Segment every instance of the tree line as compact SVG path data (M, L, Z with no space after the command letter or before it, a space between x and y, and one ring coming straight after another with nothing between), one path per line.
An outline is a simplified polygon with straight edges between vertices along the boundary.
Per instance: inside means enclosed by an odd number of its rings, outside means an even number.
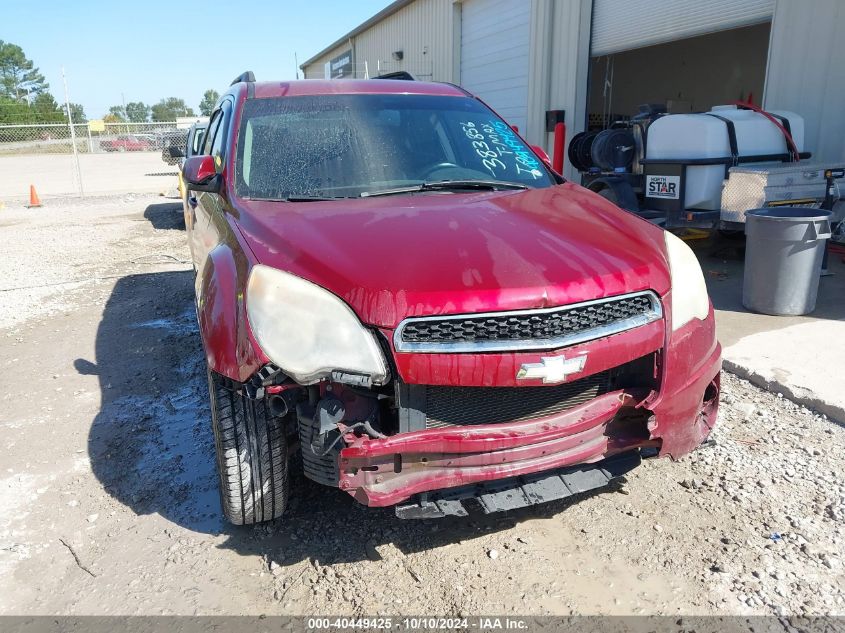
M49 90L49 85L32 60L28 59L20 46L0 40L0 124L55 123L68 122L65 104L59 104ZM195 111L180 98L169 97L149 105L139 101L110 107L102 118L108 122L146 122L173 121L178 117L195 116ZM216 90L210 89L205 92L199 106L200 115L209 116L219 96ZM73 123L85 123L88 119L81 104L70 103L70 111Z
M131 122L140 123L147 122L172 121L179 117L187 117L196 116L194 110L186 104L184 100L176 97L168 97L155 104L148 105L142 102L129 102L124 105L110 106L108 113L103 117L106 122ZM199 113L205 117L210 115L220 95L217 91L210 89L205 92L202 100L199 105Z

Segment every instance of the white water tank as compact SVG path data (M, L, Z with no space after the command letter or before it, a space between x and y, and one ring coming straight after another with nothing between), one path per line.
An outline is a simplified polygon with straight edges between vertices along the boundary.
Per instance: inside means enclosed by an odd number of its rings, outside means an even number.
M646 159L701 159L731 157L731 150L727 123L706 113L665 115L652 122L647 131ZM733 106L715 106L710 112L733 122L736 134L738 155L742 157L758 155L785 154L789 151L785 137L779 128L762 114ZM684 202L684 209L720 210L722 184L725 176L725 165L687 166ZM803 152L804 136L804 119L793 112L777 110L770 113L787 119L792 137L799 152Z

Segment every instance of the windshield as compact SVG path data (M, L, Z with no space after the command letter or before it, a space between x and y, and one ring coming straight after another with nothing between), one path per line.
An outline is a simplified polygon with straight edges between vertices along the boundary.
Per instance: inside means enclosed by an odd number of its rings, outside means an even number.
M502 188L547 187L556 183L550 173L512 129L481 103L469 97L395 94L383 95L358 94L305 96L247 100L244 105L239 134L236 168L236 193L243 198L264 199L361 197L381 192L410 193L415 185L417 192L431 183L455 182L455 190L461 190L457 183L481 184L490 189ZM437 185L440 192L450 186Z

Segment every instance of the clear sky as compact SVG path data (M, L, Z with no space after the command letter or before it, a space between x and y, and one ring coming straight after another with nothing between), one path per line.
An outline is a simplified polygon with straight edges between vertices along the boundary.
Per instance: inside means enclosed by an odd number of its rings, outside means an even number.
M252 70L258 80L295 78L294 52L301 63L389 4L391 0L238 0L230 2L186 0L103 1L99 0L0 0L0 39L19 45L45 76L56 99L64 102L60 67L65 66L71 101L82 104L88 118L102 117L112 105L138 100L150 105L165 97L181 97L196 111L205 89L213 88L221 92L243 71Z

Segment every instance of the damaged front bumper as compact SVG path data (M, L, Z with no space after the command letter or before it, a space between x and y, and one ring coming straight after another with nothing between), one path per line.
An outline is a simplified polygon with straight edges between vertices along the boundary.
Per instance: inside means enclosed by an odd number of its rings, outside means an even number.
M634 424L630 436L624 430L611 436L606 431L621 412L634 413L645 398L636 398L623 392L612 392L562 413L525 422L425 430L375 440L359 436L340 452L339 487L349 492L360 502L369 506L388 506L401 502L418 493L519 476L572 465L596 462L608 456L638 448L659 446L659 441L643 437L641 425Z
M397 509L400 516L437 516L461 513L454 501L469 494L485 505L484 495L491 493L490 482L497 483L492 492L507 492L506 497L488 498L490 508L515 507L550 500L606 484L614 475L614 470L603 467L611 457L627 456L638 461L640 453L677 458L697 447L707 438L717 418L721 351L716 339L711 311L710 319L692 324L674 333L663 354L663 375L660 391L624 390L607 393L578 406L556 414L521 422L426 429L377 439L348 435L338 458L338 486L366 506L388 506L414 501ZM593 471L573 487L567 484L565 474ZM543 484L555 489L540 495ZM540 472L548 478L531 477Z

